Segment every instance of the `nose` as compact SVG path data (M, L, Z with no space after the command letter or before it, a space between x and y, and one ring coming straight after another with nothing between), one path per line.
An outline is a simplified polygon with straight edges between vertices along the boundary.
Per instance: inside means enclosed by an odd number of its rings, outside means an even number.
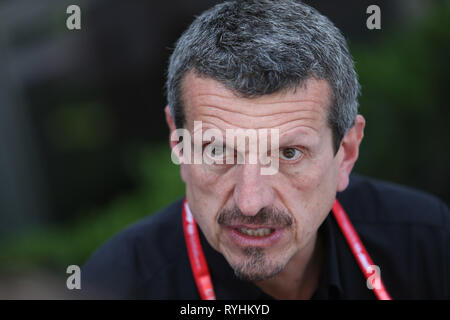
M262 175L260 165L256 164L241 164L237 174L238 176L234 191L233 197L236 204L244 215L253 216L257 214L261 209L272 205L274 198L274 193L272 188L270 185L270 175Z

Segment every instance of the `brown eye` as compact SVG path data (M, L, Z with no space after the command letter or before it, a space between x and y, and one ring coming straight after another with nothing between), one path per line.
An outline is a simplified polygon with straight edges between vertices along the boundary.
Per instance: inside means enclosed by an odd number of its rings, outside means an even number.
M226 153L226 149L223 145L219 144L212 143L205 146L204 151L203 151L207 158L214 162L223 163L225 160Z
M293 148L289 147L291 148L285 148L280 150L280 158L283 158L281 159L291 161L296 160L302 155L302 151L298 150L300 149Z
M211 156L214 158L221 158L225 155L225 151L223 147L218 145L215 145L211 152Z

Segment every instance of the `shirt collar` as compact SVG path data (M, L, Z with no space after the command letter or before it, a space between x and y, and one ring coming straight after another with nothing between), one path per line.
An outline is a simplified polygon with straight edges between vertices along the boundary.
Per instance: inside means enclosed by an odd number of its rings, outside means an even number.
M330 300L341 299L343 294L342 283L340 275L339 259L336 240L336 232L341 232L335 221L331 213L330 213L319 228L318 233L322 240L324 251L324 256L321 275L319 280L319 284L318 288L313 296L313 299Z

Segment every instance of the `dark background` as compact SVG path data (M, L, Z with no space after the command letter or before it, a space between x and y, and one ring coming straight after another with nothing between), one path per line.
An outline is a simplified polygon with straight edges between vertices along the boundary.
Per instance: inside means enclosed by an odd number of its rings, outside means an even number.
M63 274L68 264L82 264L95 248L120 229L168 204L184 192L177 167L171 163L168 136L163 110L165 104L164 85L167 62L175 41L196 15L219 1L198 0L194 1L170 0L165 1L115 0L70 1L60 0L3 0L0 5L0 268L5 274L38 270L56 270ZM449 110L447 96L450 73L450 1L387 0L383 1L331 1L306 1L331 19L343 32L348 39L362 86L360 113L366 117L367 125L356 172L425 190L450 203ZM66 7L77 3L81 8L81 30L71 31L66 28ZM381 7L381 30L368 30L366 26L366 7L375 3Z

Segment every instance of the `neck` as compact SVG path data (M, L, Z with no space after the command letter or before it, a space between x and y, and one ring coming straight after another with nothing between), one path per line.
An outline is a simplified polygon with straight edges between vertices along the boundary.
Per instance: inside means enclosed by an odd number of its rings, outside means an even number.
M305 300L311 298L318 286L322 262L323 252L321 242L316 232L316 234L303 249L299 250L292 258L281 272L276 276L267 280L256 282L254 283L266 293L277 299L284 300L291 300L296 299Z

